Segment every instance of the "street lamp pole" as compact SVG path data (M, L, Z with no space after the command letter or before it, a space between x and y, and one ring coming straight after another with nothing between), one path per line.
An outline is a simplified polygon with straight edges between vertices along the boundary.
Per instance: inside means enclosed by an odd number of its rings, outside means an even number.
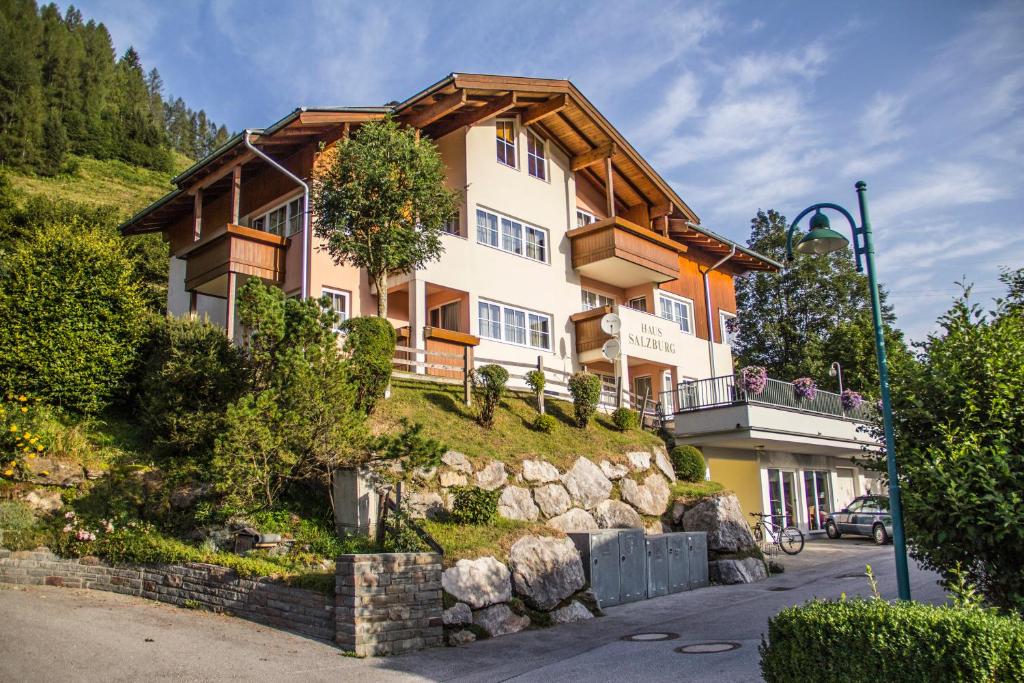
M846 218L851 226L855 258L858 272L863 272L866 266L871 300L877 362L879 371L890 500L898 591L900 600L911 600L900 487L895 458L894 435L888 371L880 299L875 266L873 241L866 196L867 186L864 181L857 181L856 186L861 224L859 229L850 213L839 205L828 203L816 204L802 211L792 223L787 234L787 259L793 260L792 236L799 222L807 213L816 212L810 222L811 230L796 246L797 253L824 254L844 248L850 243L844 237L830 229L828 218L820 210L824 208L836 210Z

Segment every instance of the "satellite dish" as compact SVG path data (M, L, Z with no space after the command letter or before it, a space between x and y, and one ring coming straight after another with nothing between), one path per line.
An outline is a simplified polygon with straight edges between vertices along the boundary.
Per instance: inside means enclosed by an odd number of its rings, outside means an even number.
M608 339L603 345L601 350L603 357L610 361L614 361L620 356L621 348L619 341L615 339Z
M601 318L600 326L605 333L613 336L617 334L621 328L621 319L616 313L608 313Z

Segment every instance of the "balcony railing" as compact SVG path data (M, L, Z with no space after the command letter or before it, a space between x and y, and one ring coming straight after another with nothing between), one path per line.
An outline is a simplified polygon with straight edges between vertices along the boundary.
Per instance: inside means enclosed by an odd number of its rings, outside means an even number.
M738 404L753 404L784 408L802 412L870 422L878 416L874 406L866 402L853 409L848 410L843 407L839 394L818 389L813 399L798 399L792 383L769 378L764 389L759 395L746 391L733 375L679 383L674 392L662 392L661 405L673 405L676 413L686 412L714 407Z

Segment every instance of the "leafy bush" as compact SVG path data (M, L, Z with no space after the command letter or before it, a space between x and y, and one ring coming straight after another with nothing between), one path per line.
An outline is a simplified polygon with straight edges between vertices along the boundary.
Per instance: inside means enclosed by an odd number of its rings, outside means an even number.
M137 347L143 333L145 305L132 263L121 240L75 221L41 227L31 240L22 240L0 256L0 385L17 388L52 403L86 413L99 411L121 390L124 378L135 363Z
M36 519L31 508L27 504L20 501L0 501L0 530L7 531L20 531L32 528L36 524Z
M216 437L223 429L226 406L238 398L245 387L247 376L244 360L239 350L227 338L222 329L205 321L165 317L154 324L148 341L143 350L143 363L137 387L138 418L145 436L152 444L156 454L183 457L202 463L208 461Z
M688 445L681 445L673 448L670 453L674 471L680 480L690 482L697 482L704 479L706 471L705 461L701 452L695 447Z
M541 414L535 418L531 426L536 431L547 434L552 432L555 428L557 424L557 420L554 416L547 414Z
M408 474L418 468L428 469L438 466L444 453L449 449L438 440L423 435L423 423L411 423L406 419L402 419L402 431L393 435L387 434L379 436L371 443L370 448L375 454L377 460L396 460L401 462L404 472Z
M543 393L546 383L546 377L544 372L540 370L532 370L526 373L525 378L527 384L533 392L537 401L538 410L542 413L544 412Z
M479 409L477 420L483 427L489 427L493 425L494 415L504 393L509 376L507 371L500 365L490 364L476 369L472 376L473 386L479 402Z
M342 323L342 329L346 336L343 350L349 355L348 372L349 382L354 385L356 394L356 408L370 415L383 397L391 378L392 364L396 343L396 333L394 327L384 318L365 316L352 318Z
M568 383L569 391L573 398L574 411L577 427L585 428L593 415L600 399L601 387L601 379L596 375L582 371L573 374Z
M497 504L500 494L499 490L489 491L474 486L452 487L453 495L451 517L454 522L461 524L486 524L494 520L497 514Z
M784 610L770 620L767 641L763 640L760 649L762 674L768 683L811 680L844 682L993 681L1024 680L1024 622L1017 616L1004 617L987 610L958 607L939 607L910 602L890 603L877 598L838 601L816 601Z
M639 415L633 410L625 407L621 407L612 412L612 420L618 429L623 432L637 429L640 425L640 420Z

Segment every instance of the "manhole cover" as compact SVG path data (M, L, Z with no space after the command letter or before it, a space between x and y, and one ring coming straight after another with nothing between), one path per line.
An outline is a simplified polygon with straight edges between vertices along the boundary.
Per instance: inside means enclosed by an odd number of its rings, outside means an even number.
M734 642L707 642L705 643L697 643L680 646L674 651L684 654L697 654L718 653L730 651L740 648L741 644Z
M794 587L777 586L775 587L771 587L766 590L777 592L788 591L795 589Z
M622 637L622 640L628 641L639 642L664 641L678 639L680 636L676 633L664 632L654 632L650 633L643 633L633 634Z

